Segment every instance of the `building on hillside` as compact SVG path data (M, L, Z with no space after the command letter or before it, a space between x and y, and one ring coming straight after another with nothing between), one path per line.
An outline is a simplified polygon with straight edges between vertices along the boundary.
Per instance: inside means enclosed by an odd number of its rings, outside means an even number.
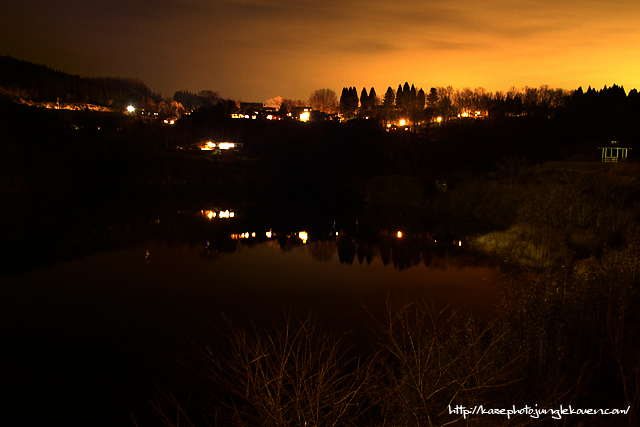
M597 147L602 150L602 162L622 162L627 161L628 154L628 150L633 149L631 148L618 147L618 141L611 141L611 145L608 147Z

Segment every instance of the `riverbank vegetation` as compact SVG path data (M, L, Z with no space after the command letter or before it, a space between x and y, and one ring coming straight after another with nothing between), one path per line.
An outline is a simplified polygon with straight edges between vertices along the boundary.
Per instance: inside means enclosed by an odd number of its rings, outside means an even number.
M322 331L321 325L312 318L300 319L288 318L284 325L272 329L256 328L249 330L231 327L227 350L204 348L196 368L202 376L201 389L192 391L189 403L168 393L160 397L152 404L166 426L228 425L240 426L334 425L339 426L374 425L436 426L453 425L612 425L636 425L638 392L637 329L637 318L628 314L633 308L618 298L630 296L616 292L598 303L597 296L587 297L584 289L578 290L566 285L560 292L545 290L544 282L532 277L524 282L518 277L518 290L506 294L504 303L495 319L478 321L463 311L437 310L424 302L389 302L387 317L371 321L372 345L367 351L354 351L346 337L338 339ZM574 409L622 410L618 413L559 415L550 411L570 407ZM491 410L523 410L510 416L489 414ZM620 311L626 315L624 320L614 314Z

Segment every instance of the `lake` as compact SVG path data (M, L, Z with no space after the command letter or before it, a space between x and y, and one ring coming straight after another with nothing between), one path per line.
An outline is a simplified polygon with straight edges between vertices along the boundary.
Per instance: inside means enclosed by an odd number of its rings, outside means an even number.
M24 424L98 425L131 425L130 412L145 426L153 422L146 402L157 394L156 384L163 389L187 389L194 376L181 363L191 363L196 344L224 348L225 319L234 325L249 326L252 322L261 327L282 322L286 313L303 317L312 312L326 328L339 334L349 332L348 338L357 345L367 346L370 317L384 316L386 301L406 302L425 300L437 307L468 307L479 315L490 314L500 294L497 265L467 250L464 235L456 235L437 224L420 222L419 217L393 211L382 213L353 208L340 211L317 207L268 207L226 202L198 203L128 203L110 207L67 204L44 215L37 204L22 203L15 211L5 212L9 248L14 248L0 280L7 366L11 366L6 383L11 390L13 415Z

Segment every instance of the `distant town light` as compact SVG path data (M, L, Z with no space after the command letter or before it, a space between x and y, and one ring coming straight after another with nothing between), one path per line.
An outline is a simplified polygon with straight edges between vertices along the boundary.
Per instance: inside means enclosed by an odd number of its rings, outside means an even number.
M215 218L216 216L216 212L212 210L204 210L200 212L209 219Z
M223 150L228 150L226 149L234 148L234 144L232 143L226 142L222 142L218 144L219 148Z
M127 108L127 111L131 113L133 113L135 110L135 108L131 105L130 104Z
M213 141L209 141L203 144L200 144L200 149L203 150L211 150L215 148L215 143L211 142Z
M405 119L401 119L399 123L400 126L404 126L406 125L406 121Z
M440 116L437 117L437 122L440 122L438 123L442 122L443 118Z

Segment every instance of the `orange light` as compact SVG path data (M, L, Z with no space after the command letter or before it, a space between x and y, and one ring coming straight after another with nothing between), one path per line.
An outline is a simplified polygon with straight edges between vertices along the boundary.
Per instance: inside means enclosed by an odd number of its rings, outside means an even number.
M397 237L400 238L402 238L403 234L401 231L398 231L397 233Z

